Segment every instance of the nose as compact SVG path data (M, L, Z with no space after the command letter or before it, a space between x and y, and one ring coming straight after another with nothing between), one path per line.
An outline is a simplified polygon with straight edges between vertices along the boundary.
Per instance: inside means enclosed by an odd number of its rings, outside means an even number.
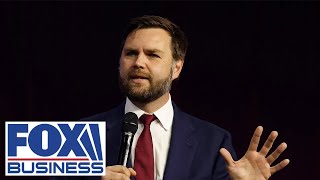
M134 66L136 68L140 68L144 69L146 66L147 60L148 60L145 54L144 53L140 53L137 57L135 61Z

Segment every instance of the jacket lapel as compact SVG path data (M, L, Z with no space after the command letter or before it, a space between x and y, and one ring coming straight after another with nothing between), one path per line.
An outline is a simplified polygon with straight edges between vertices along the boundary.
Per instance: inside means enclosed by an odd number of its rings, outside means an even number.
M186 172L190 172L189 171L196 148L197 144L196 138L193 135L195 132L193 125L188 116L178 109L178 108L173 102L174 112L174 117L173 121L172 134L169 151L165 171L163 179L167 180L171 180L188 179Z
M121 130L122 119L124 114L124 103L120 104L117 108L113 109L113 112L109 113L106 120L106 130L107 136L106 134L107 142L107 149L106 147L107 153L107 165L112 165L117 164L119 151L120 150L121 138L122 135Z

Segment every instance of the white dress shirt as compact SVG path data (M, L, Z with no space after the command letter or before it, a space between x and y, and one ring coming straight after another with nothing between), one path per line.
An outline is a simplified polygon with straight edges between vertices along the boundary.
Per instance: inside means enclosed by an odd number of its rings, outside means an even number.
M153 113L156 117L158 118L151 123L150 128L152 139L153 144L154 162L154 174L155 180L162 180L163 178L165 168L167 159L168 152L170 144L171 133L173 118L174 113L170 94L169 99L166 104L159 109ZM127 98L125 106L125 113L130 112L134 112L139 118L144 114L149 114L140 109L136 106ZM131 159L132 165L134 165L135 151L136 144L139 137L142 132L144 125L140 122L138 122L138 129L135 135L134 135L131 152Z

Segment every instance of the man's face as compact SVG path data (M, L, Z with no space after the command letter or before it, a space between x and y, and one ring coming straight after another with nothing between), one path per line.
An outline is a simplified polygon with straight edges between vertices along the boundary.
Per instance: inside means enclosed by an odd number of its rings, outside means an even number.
M132 101L143 103L151 102L169 92L172 81L178 77L182 67L183 61L181 60L173 62L171 47L171 38L165 30L158 28L149 28L147 29L140 29L129 34L126 40L121 54L119 72L119 78L120 88L129 98Z

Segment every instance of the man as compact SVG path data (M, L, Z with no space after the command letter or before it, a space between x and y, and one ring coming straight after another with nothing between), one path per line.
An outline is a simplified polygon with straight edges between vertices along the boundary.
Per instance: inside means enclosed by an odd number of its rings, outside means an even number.
M167 19L157 16L143 16L132 19L125 34L119 66L119 80L120 88L126 96L126 101L113 110L86 118L86 120L107 120L107 161L106 176L101 178L105 180L126 179L135 178L139 180L149 179L162 180L213 180L228 179L259 180L268 179L273 174L288 165L289 160L284 160L274 166L271 165L288 146L284 143L280 144L274 152L266 156L277 136L277 132L272 131L261 150L257 151L258 144L262 133L262 127L257 127L252 138L247 153L239 160L235 162L236 156L231 141L231 136L227 131L212 124L189 115L183 112L171 101L170 92L172 81L178 78L182 70L187 48L187 39L179 27ZM122 118L126 112L134 112L140 118L137 132L134 136L129 164L129 168L116 164L120 147ZM152 152L145 150L143 158L139 153L141 146L138 139L147 135L151 135L152 141ZM153 115L154 119L150 125L143 125L141 118L144 114ZM149 154L152 158L151 163L146 160ZM149 127L151 132L145 133Z

